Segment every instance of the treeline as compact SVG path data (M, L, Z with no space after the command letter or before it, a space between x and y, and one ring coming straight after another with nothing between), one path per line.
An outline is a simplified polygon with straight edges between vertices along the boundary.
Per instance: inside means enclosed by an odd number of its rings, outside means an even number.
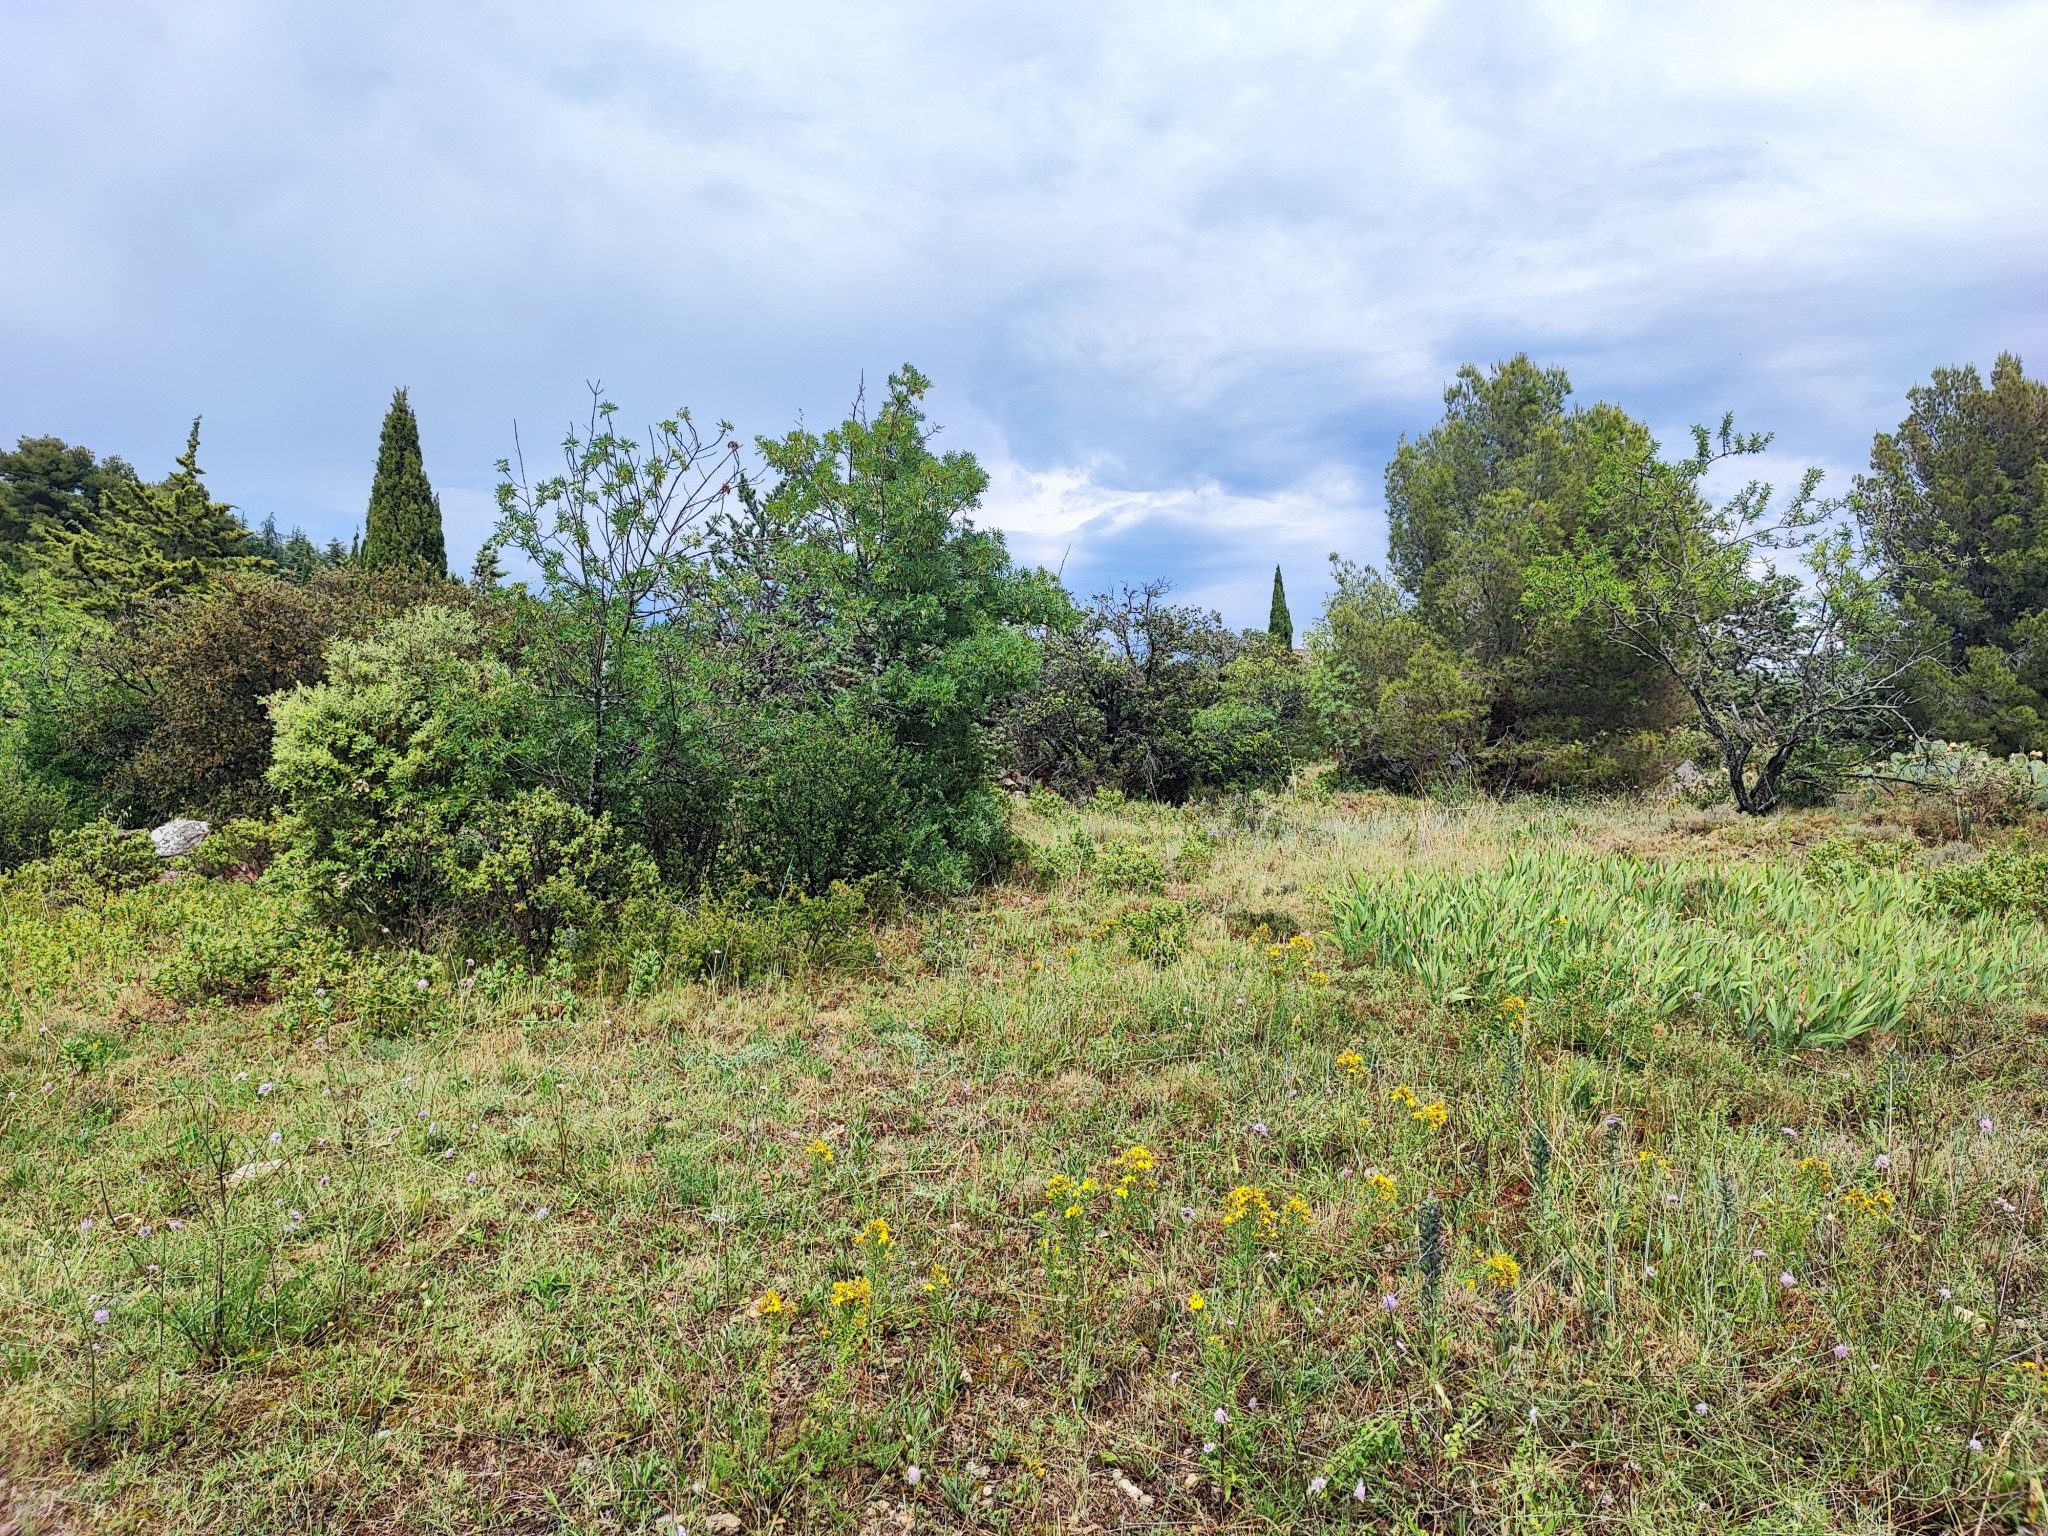
M1986 382L1971 368L1937 371L1840 501L1822 499L1814 476L1783 497L1758 484L1716 501L1702 483L1716 464L1765 447L1725 422L1673 459L1620 407L1575 404L1565 375L1522 358L1457 375L1439 423L1400 446L1386 474L1391 547L1385 572L1334 559L1335 593L1299 645L1278 569L1266 629L1239 633L1153 582L1078 601L971 520L988 480L971 455L933 451L922 377L907 367L833 429L741 442L682 413L629 435L601 399L544 473L503 462L497 527L466 580L454 580L410 402L399 390L385 422L363 535L347 547L247 523L206 491L197 433L163 480L47 437L0 455L0 858L18 865L89 822L144 826L179 814L230 822L336 924L428 944L457 931L544 956L559 934L640 900L702 892L813 893L864 879L915 892L966 888L1010 857L1005 787L1172 799L1279 785L1318 759L1352 782L1402 789L1603 790L1645 785L1704 761L1745 811L1819 795L1916 732L2024 755L2048 744L2048 389L2007 355Z

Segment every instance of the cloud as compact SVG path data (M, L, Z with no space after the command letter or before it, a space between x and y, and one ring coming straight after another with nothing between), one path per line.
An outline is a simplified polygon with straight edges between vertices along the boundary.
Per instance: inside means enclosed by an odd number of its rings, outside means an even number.
M631 416L689 404L753 433L831 417L869 377L911 358L938 380L934 413L996 476L987 516L1032 549L1047 528L1090 583L1165 574L1244 624L1263 617L1270 550L1301 569L1300 616L1326 549L1378 557L1377 482L1397 436L1427 429L1454 367L1526 349L1674 436L1727 408L1778 432L1781 451L1849 471L1930 366L2048 345L2038 254L2048 240L2048 7L1896 0L1337 4L972 7L918 3L438 7L369 0L339 10L216 0L77 6L21 0L0 14L0 49L24 61L1 100L0 433L53 430L146 463L164 461L202 408L215 483L244 508L340 533L359 517L388 388L410 383L459 551L478 542L513 419L542 436L579 407L581 381L601 376Z

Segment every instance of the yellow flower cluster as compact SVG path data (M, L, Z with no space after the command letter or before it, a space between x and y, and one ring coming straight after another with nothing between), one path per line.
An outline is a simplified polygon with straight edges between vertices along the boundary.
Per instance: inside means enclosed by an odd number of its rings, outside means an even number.
M1415 1109L1411 1115L1412 1119L1422 1122L1431 1130L1441 1129L1447 1122L1449 1117L1447 1106L1441 1101L1435 1101Z
M834 1160L833 1150L822 1140L813 1138L806 1149L806 1155L814 1167L830 1166Z
M1225 1199L1221 1224L1227 1229L1250 1220L1262 1238L1271 1236L1277 1229L1278 1215L1265 1191L1261 1187L1245 1185L1233 1189Z
M1329 983L1328 973L1316 967L1314 958L1315 948L1313 941L1303 934L1297 934L1284 943L1272 942L1266 943L1266 954L1269 971L1277 978L1297 969L1312 985L1325 986ZM1257 936L1267 935L1268 931L1262 925Z
M2039 1362L2031 1360L2018 1361L2016 1367L2020 1371L2031 1373L2044 1392L2048 1392L2048 1368Z
M872 1286L867 1277L861 1276L851 1280L834 1282L830 1299L831 1306L838 1308L852 1307L856 1312L865 1312L872 1304L873 1295Z
M1407 1105L1411 1110L1417 1107L1419 1102L1414 1090L1406 1085L1398 1085L1389 1094L1390 1101Z
M1498 1005L1498 1014L1503 1020L1512 1024L1518 1024L1525 1018L1528 1008L1527 1000L1519 995L1511 994L1504 997Z
M1227 1229L1248 1223L1262 1241L1274 1238L1286 1227L1305 1228L1313 1222L1313 1209L1299 1196L1290 1197L1277 1210L1266 1191L1258 1186L1244 1185L1232 1190L1225 1198L1221 1224Z
M878 1217L869 1221L855 1241L856 1246L865 1247L872 1245L877 1251L886 1251L895 1241L892 1231L885 1219Z
M940 1265L935 1262L930 1268L927 1279L923 1283L923 1290L928 1294L937 1295L951 1286L950 1274Z
M1482 1272L1488 1283L1498 1290L1510 1290L1519 1284L1522 1272L1517 1261L1503 1250L1486 1258L1482 1264Z
M1197 1290L1190 1293L1186 1299L1186 1307L1192 1313L1199 1313L1205 1309L1207 1305L1206 1300L1201 1292Z
M1121 1175L1112 1192L1117 1201L1127 1201L1133 1192L1141 1188L1154 1188L1158 1185L1155 1174L1156 1158L1150 1149L1141 1144L1135 1144L1125 1150L1111 1165L1121 1171Z
M1839 1198L1845 1207L1859 1215L1876 1216L1889 1211L1893 1205L1893 1196L1889 1190L1880 1186L1868 1190L1853 1186L1841 1191Z
M787 1304L779 1292L771 1289L755 1300L749 1309L755 1317L763 1317L781 1315L788 1310Z
M1368 1172L1365 1179L1366 1186L1383 1201L1391 1203L1397 1198L1397 1183L1391 1176L1377 1169Z
M1366 1062L1363 1056L1355 1050L1347 1050L1336 1057L1335 1064L1338 1069L1354 1080L1362 1078L1366 1071Z

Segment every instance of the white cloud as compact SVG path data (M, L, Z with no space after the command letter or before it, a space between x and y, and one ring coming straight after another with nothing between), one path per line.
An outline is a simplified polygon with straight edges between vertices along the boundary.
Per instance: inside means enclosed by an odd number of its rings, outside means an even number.
M0 14L0 51L25 61L1 101L0 432L55 430L148 463L168 458L194 409L208 412L208 462L232 500L337 530L358 514L387 388L410 382L449 507L482 509L514 416L536 430L574 410L581 379L602 375L631 413L690 403L756 431L843 408L856 379L913 358L939 381L935 413L998 471L992 520L1062 528L1084 570L1148 558L1255 622L1264 587L1219 576L1273 540L1294 560L1332 531L1348 554L1375 552L1374 489L1396 434L1427 427L1452 369L1524 349L1570 367L1582 396L1620 399L1668 437L1731 406L1791 454L1851 469L1929 366L2048 346L2038 254L2048 242L2048 6L1980 0L1453 3L969 7L928 3L433 7L372 0L339 10L206 0L84 7L23 0Z

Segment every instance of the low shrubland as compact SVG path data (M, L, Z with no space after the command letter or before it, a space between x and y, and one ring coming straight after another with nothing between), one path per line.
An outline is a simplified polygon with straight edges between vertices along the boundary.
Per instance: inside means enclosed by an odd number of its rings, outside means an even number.
M1765 823L1683 807L1462 805L1312 793L1195 809L1041 802L1016 818L1027 858L972 900L896 903L871 886L776 902L760 889L633 909L530 969L510 939L494 960L388 940L347 946L247 828L234 858L138 886L105 851L72 857L108 879L15 877L0 891L5 1119L0 1124L0 1406L16 1508L45 1527L155 1530L840 1528L896 1518L954 1529L1269 1528L2013 1526L2048 1455L2042 1260L2039 919L1965 894L2036 857L2022 827L1983 856L1902 836L1910 820L1799 811Z

